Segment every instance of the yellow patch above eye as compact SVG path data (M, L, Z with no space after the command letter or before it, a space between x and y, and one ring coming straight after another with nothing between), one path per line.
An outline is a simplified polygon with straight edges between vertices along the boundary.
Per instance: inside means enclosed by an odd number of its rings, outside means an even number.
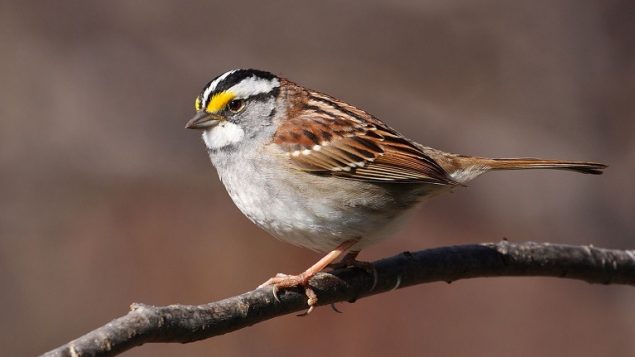
M213 96L206 108L206 112L211 113L215 113L223 109L231 100L235 98L235 94L225 91L216 94Z
M195 109L196 111L200 111L201 109L202 103L201 105L201 100L200 96L196 98L195 103Z

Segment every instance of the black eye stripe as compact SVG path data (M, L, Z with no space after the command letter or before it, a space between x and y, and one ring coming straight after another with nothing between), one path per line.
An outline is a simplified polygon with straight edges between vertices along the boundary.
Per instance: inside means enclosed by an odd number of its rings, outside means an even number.
M275 96L274 91L268 93L262 93L255 95L253 95L247 98L244 98L245 100L250 101L264 101L268 99L273 96ZM277 87L276 89L275 91L277 91Z

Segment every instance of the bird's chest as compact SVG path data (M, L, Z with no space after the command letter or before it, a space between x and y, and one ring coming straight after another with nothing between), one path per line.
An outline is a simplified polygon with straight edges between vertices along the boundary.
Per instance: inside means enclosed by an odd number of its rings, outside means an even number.
M330 221L337 218L338 214L327 206L310 197L309 190L300 183L295 182L269 167L256 164L242 172L235 170L219 173L220 178L230 196L236 205L251 221L280 239L302 232L309 234L313 232L322 230Z
M300 246L319 251L330 251L345 241L352 239L360 239L359 245L355 247L360 249L382 239L393 230L392 222L408 208L413 206L416 200L411 198L404 200L398 195L379 186L347 180L313 175L297 171L293 171L276 161L264 159L260 156L227 159L221 156L211 154L210 156L228 193L241 212L257 225L279 239Z
M301 183L295 182L285 175L280 165L272 160L247 156L240 159L226 160L218 155L210 154L212 161L216 167L220 178L231 198L242 213L259 226L277 236L276 232L295 227L299 229L310 229L311 224L315 224L313 217L317 214L311 208L311 202L307 201L306 190L302 189Z
M276 162L266 161L260 158L244 158L240 160L225 161L222 157L210 156L227 191L238 208L254 223L277 238L290 243L318 251L329 251L345 241L366 235L366 228L372 228L373 224L368 224L368 213L363 210L353 209L354 200L346 194L346 190L335 187L324 179L303 173L299 175L287 171ZM236 165L240 161L240 166Z

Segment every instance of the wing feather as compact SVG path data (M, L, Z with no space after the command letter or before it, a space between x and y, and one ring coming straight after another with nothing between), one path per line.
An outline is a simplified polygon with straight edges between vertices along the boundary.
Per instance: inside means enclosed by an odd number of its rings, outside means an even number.
M287 153L290 164L300 170L321 175L330 175L349 179L381 183L422 182L436 184L454 184L454 182L438 163L424 153L420 148L373 116L352 106L325 95L309 91L306 96L308 102L302 109L290 111L293 115L282 123L274 135L273 143Z

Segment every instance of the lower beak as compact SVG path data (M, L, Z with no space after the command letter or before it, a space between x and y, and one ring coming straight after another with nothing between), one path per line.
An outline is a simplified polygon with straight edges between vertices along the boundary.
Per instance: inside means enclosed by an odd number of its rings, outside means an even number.
M204 111L198 111L192 119L187 122L185 128L190 129L205 129L210 128L218 124L224 118L217 114L211 114Z

